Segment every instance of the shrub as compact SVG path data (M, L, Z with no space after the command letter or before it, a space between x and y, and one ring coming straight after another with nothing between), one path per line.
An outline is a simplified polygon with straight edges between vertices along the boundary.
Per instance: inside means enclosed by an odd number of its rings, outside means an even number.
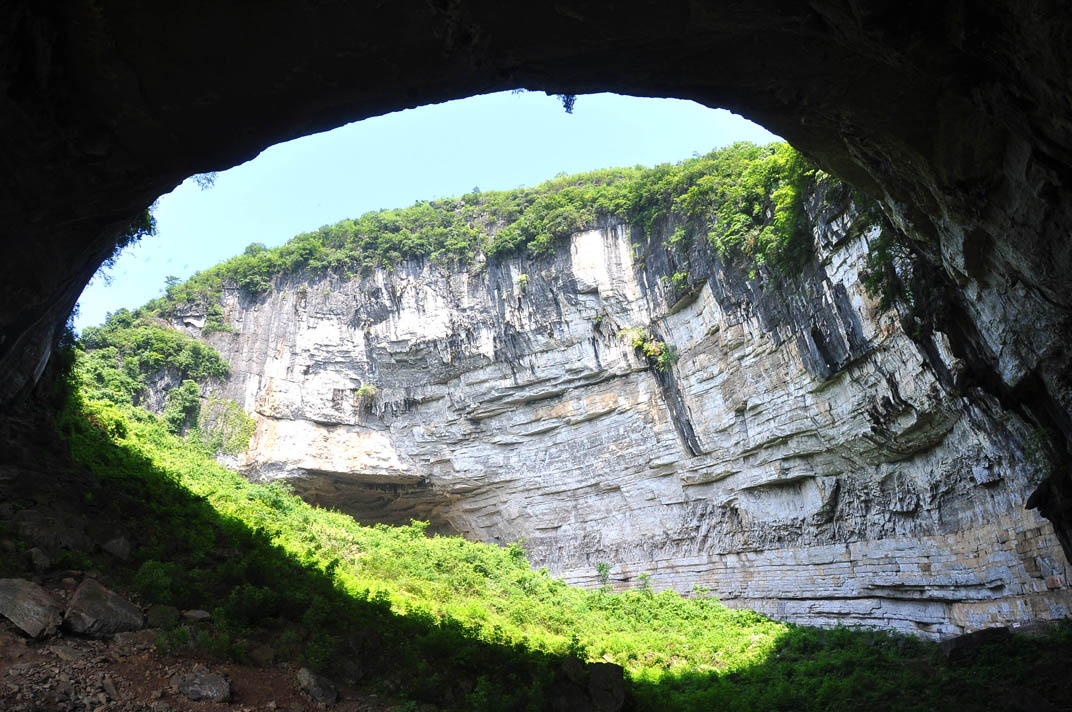
M657 340L647 331L640 327L628 327L619 331L618 336L632 346L634 350L639 352L650 366L661 372L665 372L679 357L676 347L667 344L663 341Z
M180 387L172 389L167 393L163 414L163 418L169 430L177 434L182 434L192 425L197 423L200 409L200 388L194 380L184 380Z

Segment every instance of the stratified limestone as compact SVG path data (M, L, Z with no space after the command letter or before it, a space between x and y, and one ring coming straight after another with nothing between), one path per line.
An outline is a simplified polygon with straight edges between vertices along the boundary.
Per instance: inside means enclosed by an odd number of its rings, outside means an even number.
M354 280L291 278L260 299L225 290L224 309L236 332L207 336L231 364L233 376L217 390L253 411L258 423L250 451L236 465L261 480L287 478L310 500L348 510L364 521L432 520L434 528L489 542L523 540L533 562L576 584L597 585L596 563L608 562L612 586L629 587L647 572L657 589L703 587L726 602L802 623L882 626L937 637L998 625L1068 615L1068 566L1050 524L1023 505L1045 475L1045 463L1030 452L1031 426L980 391L951 391L935 373L961 369L944 333L909 338L893 312L881 312L860 283L871 231L850 231L854 209L815 200L810 207L818 254L804 272L790 280L724 263L697 238L686 259L664 248L663 239L614 222L575 235L552 256L533 260L525 256L454 271L416 262ZM619 331L637 326L677 348L679 359L663 373L651 367ZM199 335L202 315L177 316L175 326ZM378 390L371 399L357 391L369 383ZM686 285L669 278L683 269L689 273Z

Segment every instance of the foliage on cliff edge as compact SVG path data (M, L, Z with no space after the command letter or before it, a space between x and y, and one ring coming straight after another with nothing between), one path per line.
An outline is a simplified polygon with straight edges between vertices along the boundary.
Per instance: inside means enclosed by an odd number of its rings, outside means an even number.
M609 218L623 220L651 235L671 221L690 234L704 236L722 256L775 267L791 263L809 250L811 243L803 199L816 180L830 180L785 142L761 146L743 142L674 164L601 170L556 178L532 188L470 193L459 198L418 202L407 208L377 211L299 235L280 247L272 249L253 243L242 254L167 288L165 296L147 305L148 311L168 315L181 305L216 305L226 284L252 294L263 293L279 275L332 273L348 278L378 267L392 268L403 260L425 258L446 265L468 265L483 259L495 260L522 250L535 256L552 252L557 241Z

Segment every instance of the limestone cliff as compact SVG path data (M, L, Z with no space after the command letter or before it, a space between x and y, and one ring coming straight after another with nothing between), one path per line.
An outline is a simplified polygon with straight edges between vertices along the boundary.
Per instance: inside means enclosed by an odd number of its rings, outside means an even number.
M223 309L234 330L206 336L232 365L232 378L214 387L256 415L257 429L248 452L235 464L257 479L287 478L303 496L370 521L432 520L434 528L485 541L523 540L533 562L577 584L595 585L597 562L610 563L612 584L627 587L648 572L656 589L704 587L726 602L802 623L884 626L934 636L1069 613L1068 565L1050 524L1023 504L1047 472L1046 456L1030 426L979 391L968 397L941 384L961 368L942 332L911 339L894 311L882 311L860 283L868 244L877 237L850 204L817 195L807 207L817 252L802 276L789 279L724 263L699 239L687 251L667 249L668 224L651 236L615 220L574 235L544 259L521 256L454 271L416 260L357 279L283 277L261 298L225 289ZM620 333L631 328L676 350L677 360L661 371ZM198 336L206 315L190 312L175 318L174 325Z

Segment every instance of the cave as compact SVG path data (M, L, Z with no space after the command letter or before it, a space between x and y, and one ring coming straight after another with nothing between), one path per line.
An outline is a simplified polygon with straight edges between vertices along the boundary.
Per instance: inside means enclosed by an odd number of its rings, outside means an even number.
M1072 336L1072 293L1065 283L1072 261L1072 19L1059 3L1039 1L911 7L882 0L818 0L791 8L768 0L744 4L632 1L611 6L580 1L513 8L509 14L480 0L434 0L371 6L325 2L248 5L215 2L156 7L120 0L54 5L15 1L0 11L3 53L2 143L5 168L0 203L10 248L0 267L4 292L0 316L0 404L8 408L31 392L83 287L130 225L155 199L191 174L227 168L275 143L386 112L496 90L522 88L566 95L597 91L688 99L740 113L782 136L822 167L879 200L887 217L931 266L931 314L965 368L952 387L976 389L1037 426L1060 456L1052 474L1025 503L1050 518L1067 554L1072 552L1072 493L1067 456L1072 440L1072 367L1066 346Z

